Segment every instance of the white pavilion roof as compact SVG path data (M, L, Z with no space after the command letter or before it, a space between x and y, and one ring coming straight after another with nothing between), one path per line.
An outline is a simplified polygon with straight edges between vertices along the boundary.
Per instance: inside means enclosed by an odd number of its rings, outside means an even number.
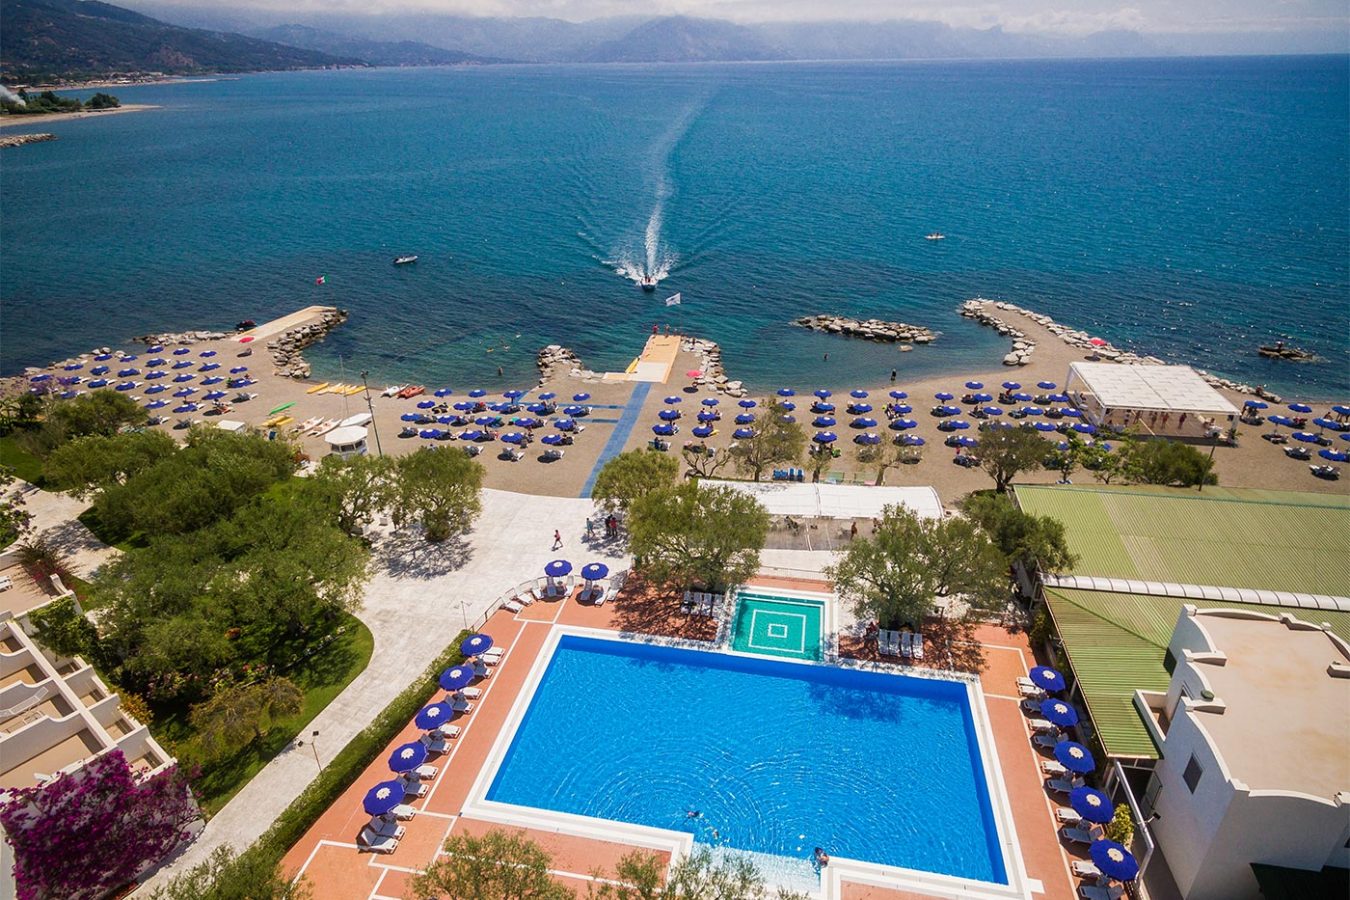
M931 486L882 486L830 484L821 483L710 481L705 483L729 486L755 497L771 514L807 518L817 517L842 519L879 517L886 506L903 505L922 518L941 518L943 509L938 494Z
M1107 409L1133 409L1237 415L1237 408L1212 387L1190 366L1124 365L1113 363L1074 362L1070 364L1070 371Z

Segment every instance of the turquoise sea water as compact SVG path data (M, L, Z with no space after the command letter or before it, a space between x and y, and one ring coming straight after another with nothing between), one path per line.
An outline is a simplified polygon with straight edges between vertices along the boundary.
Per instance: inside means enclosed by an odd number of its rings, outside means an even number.
M964 684L588 638L563 637L486 795L490 800L691 833L699 842L806 861L818 845L830 855L1002 883L1007 879Z
M58 133L59 141L4 151L0 162L0 366L6 373L154 329L230 325L321 302L350 308L353 318L312 356L320 372L365 366L376 380L410 378L454 386L533 378L533 352L555 340L576 348L593 367L620 368L639 350L652 323L669 321L721 341L733 374L756 386L878 383L898 360L903 377L962 371L997 360L1006 344L954 313L972 295L1012 300L1129 346L1305 396L1345 395L1350 314L1350 70L1345 57L1256 59L480 68L287 73L118 91L125 101L160 104L156 111L31 127ZM942 330L938 344L908 353L815 335L787 325L794 316L824 311L902 319ZM1271 364L1253 355L1256 344L1281 336L1322 353L1320 365ZM640 293L631 277L648 269L664 277L657 295ZM419 253L416 266L393 268L393 255ZM686 299L676 311L659 302L676 290Z

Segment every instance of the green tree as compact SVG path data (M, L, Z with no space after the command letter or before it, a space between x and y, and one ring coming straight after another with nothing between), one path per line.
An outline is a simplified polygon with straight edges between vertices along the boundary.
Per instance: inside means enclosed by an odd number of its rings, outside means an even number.
M682 447L682 456L687 468L686 475L695 478L716 478L718 472L732 461L731 453L726 448L710 448L701 443L690 443Z
M1142 483L1188 487L1218 483L1213 471L1213 461L1209 455L1190 445L1164 439L1128 442L1118 450L1122 472L1128 480Z
M85 108L91 110L101 110L117 108L121 105L119 99L112 95L102 92L97 92L84 103Z
M787 420L787 412L776 399L765 406L754 427L752 438L737 439L729 450L738 470L744 474L750 474L755 481L759 481L764 470L775 465L795 463L799 461L806 446L807 437L801 425Z
M431 448L423 448L398 460L393 517L399 527L411 521L420 522L428 541L439 542L467 531L481 510L482 466L465 454Z
M853 540L826 571L838 591L860 618L874 618L886 626L921 622L938 597L959 597L973 611L997 608L1008 596L1006 561L985 532L971 520L961 517L934 520L923 519L902 506L887 506L872 535Z
M150 900L309 900L313 895L306 878L290 881L278 864L269 861L260 853L249 852L236 856L231 847L218 847L205 861L176 877L150 894Z
M46 647L66 657L83 656L98 664L100 655L98 651L98 634L94 625L78 611L74 599L67 597L52 602L30 613L30 620L37 630L37 639Z
M212 759L233 752L243 745L263 737L276 719L298 713L302 707L304 696L300 688L287 678L274 677L258 683L232 686L216 691L208 701L191 707L190 719L201 745Z
M759 870L747 856L730 855L717 859L707 847L701 847L672 865L668 877L664 877L664 864L653 854L635 850L619 859L614 876L594 882L588 893L590 900L711 900L716 897L731 900L805 900L806 895L780 889L771 892Z
M1006 494L992 493L975 493L966 498L962 505L964 513L988 534L1005 557L1009 565L1019 564L1029 571L1059 572L1073 567L1077 558L1069 551L1065 529L1061 522L1048 516L1039 516L1023 512Z
M994 479L996 490L1003 491L1020 472L1040 469L1048 446L1035 430L1018 427L995 429L983 432L979 440L978 455L983 469Z
M22 489L14 486L16 479L11 470L0 465L0 548L7 547L28 533L32 517L26 508L25 498Z
M323 506L342 530L351 535L358 535L379 509L387 508L396 498L397 493L394 475L396 464L392 457L358 455L345 460L335 454L324 458L315 474L304 482L305 493Z
M110 436L125 427L144 424L148 418L146 410L124 393L109 391L98 391L78 396L68 401L57 401L48 409L47 422L61 433L63 440L92 435Z
M632 503L629 516L630 549L641 562L641 572L658 583L682 588L696 583L718 591L743 582L757 571L769 524L769 513L753 498L729 486L705 486L692 481L649 493Z
M1073 473L1078 467L1082 461L1086 446L1082 439L1075 433L1070 433L1062 441L1066 446L1062 449L1055 445L1046 456L1044 462L1045 468L1060 472L1061 482L1068 483Z
M163 432L148 430L109 435L91 435L75 439L54 449L44 462L43 475L48 484L56 489L81 497L121 484L173 454L178 448L176 442Z
M807 464L811 470L813 482L819 482L822 475L831 468L834 462L834 455L832 449L827 445L813 445L808 454Z
M1134 822L1129 805L1121 802L1115 808L1112 821L1106 825L1105 830L1107 838L1128 847L1132 840L1135 830Z
M477 836L470 834L453 834L444 844L444 853L436 857L423 873L413 876L407 896L414 898L447 896L459 900L564 900L575 896L571 890L555 881L549 873L550 857L542 847L520 833L494 829Z
M679 463L667 453L646 449L640 449L619 454L607 462L598 474L592 492L594 501L607 510L618 511L627 509L633 501L654 490L672 485L679 474Z
M875 467L877 473L875 482L878 486L884 484L885 475L888 470L902 462L906 449L891 443L883 443L872 445L861 445L857 447L856 457L860 465L867 467Z

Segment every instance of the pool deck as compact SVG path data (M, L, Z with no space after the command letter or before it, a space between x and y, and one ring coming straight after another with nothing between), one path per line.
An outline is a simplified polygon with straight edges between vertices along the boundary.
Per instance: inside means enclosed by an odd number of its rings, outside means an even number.
M472 712L455 720L462 730L446 755L428 761L439 768L426 797L411 804L418 810L396 851L386 856L358 852L355 838L370 818L361 810L362 798L371 785L391 777L385 761L395 746L421 737L411 722L289 852L282 863L288 873L306 875L316 897L358 900L407 897L409 877L430 862L451 834L474 834L498 826L462 814L471 790L554 624L702 639L710 638L705 625L679 613L677 598L659 598L635 584L634 589L601 609L579 603L574 596L561 601L535 603L516 615L499 610L483 629L507 652L491 677L478 685L484 691ZM1033 899L1071 900L1075 894L1068 853L1055 832L1052 800L1043 789L1027 726L1019 709L1015 681L1034 663L1025 635L982 624L971 630L986 663L980 679ZM551 853L553 875L582 894L596 872L610 873L618 859L633 848L624 844L539 830L524 830ZM894 900L933 896L844 883L835 896L849 900ZM822 583L796 579L765 579L761 585L821 591ZM437 691L428 684L428 702Z

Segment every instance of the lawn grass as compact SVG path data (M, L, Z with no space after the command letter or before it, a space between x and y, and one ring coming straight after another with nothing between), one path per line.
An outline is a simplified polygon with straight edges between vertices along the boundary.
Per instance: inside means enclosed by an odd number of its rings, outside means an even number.
M367 627L353 616L343 618L347 629L331 643L285 675L295 682L305 694L300 713L277 720L263 737L240 747L236 752L203 765L201 777L196 783L202 808L210 815L218 811L273 758L290 744L317 715L368 665L374 646L373 636ZM187 709L156 718L153 728L155 733L183 763L188 764L201 757L200 748L188 720Z
M17 477L29 483L41 487L44 482L42 475L43 464L41 459L25 450L21 447L13 434L0 437L0 465L11 469Z

